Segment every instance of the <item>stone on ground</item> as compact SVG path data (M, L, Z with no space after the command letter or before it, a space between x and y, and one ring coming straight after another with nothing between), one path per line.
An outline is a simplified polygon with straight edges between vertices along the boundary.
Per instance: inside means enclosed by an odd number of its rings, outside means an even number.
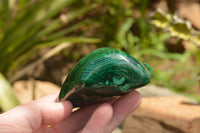
M182 97L177 96L173 96L171 97L147 97L143 98L142 102L140 107L128 117L125 121L123 129L123 133L200 133L200 106L191 102L187 99Z

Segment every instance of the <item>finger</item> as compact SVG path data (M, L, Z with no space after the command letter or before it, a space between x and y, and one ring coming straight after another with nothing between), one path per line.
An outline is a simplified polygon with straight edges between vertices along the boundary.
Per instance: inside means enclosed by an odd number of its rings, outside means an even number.
M87 122L91 116L92 114L99 105L100 104L95 104L85 107L82 108L72 113L69 117L53 127L55 131L58 131L56 132L60 133L64 131L67 131L68 133L72 133L76 132L84 127Z
M85 127L83 129L81 133L103 133L104 131L104 130L110 121L112 117L113 113L113 110L111 105L106 103L105 103L101 105L95 110L95 111L92 115Z
M113 117L105 132L107 133L107 132L109 133L110 132L118 126L124 119L140 105L141 101L141 96L138 92L134 91L132 92L131 92L127 94L122 97L117 101L113 104Z
M94 104L80 108L80 109L72 113L69 117L58 124L54 126L54 129L58 132L62 132L67 130L69 132L67 133L72 133L76 132L84 127L93 113L98 107L101 103L96 103L98 104ZM115 99L111 99L113 100L104 101L107 103L111 104L117 100Z

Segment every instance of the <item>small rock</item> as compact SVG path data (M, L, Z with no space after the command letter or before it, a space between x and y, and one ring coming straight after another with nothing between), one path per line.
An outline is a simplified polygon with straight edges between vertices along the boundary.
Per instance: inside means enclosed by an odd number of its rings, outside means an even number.
M200 105L195 104L190 102L188 99L182 97L176 96L172 96L174 97L147 97L143 98L142 102L140 107L128 117L125 121L123 129L123 133L200 133Z
M145 86L136 90L139 92L140 92L140 94L144 97L160 96L175 96L179 95L175 93L166 88L153 85L149 85Z

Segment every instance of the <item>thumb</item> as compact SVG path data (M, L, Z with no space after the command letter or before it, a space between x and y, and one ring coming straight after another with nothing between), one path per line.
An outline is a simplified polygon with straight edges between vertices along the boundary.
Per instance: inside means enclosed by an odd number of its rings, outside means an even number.
M70 115L72 111L72 105L69 101L59 102L55 102L55 100L57 96L57 94L53 94L37 100L30 103L24 105L18 106L2 114L1 115L0 120L4 120L5 123L9 123L10 126L13 127L13 125L18 128L21 128L18 130L26 132L29 131L34 131L40 128L41 125L54 125L58 123ZM15 130L14 127L13 130Z
M34 116L37 118L41 117L40 118L40 123L41 121L40 125L54 125L58 123L63 120L71 114L72 110L72 105L69 101L63 101L65 102L46 103L41 103L43 102L36 103L33 107L38 109L34 109L39 113L39 116Z
M66 101L60 102L56 102L56 98L57 94L52 94L54 95L50 95L41 99L39 99L33 102L29 105L27 105L29 109L33 109L32 113L33 113L37 112L37 116L31 116L33 121L34 121L34 117L40 120L40 125L54 125L58 123L63 120L71 114L73 107L71 103L72 102Z

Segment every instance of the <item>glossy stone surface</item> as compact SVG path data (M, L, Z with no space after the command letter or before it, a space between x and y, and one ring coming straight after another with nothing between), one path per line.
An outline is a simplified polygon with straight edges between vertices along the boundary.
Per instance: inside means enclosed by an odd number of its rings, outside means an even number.
M110 99L116 96L120 96L125 94L136 88L141 87L149 83L151 78L153 77L153 71L151 67L147 64L140 61L122 51L107 47L105 48L100 48L95 50L85 57L79 61L77 65L72 69L65 81L61 89L59 96L60 101L64 100L68 100L72 102L74 107L79 107L87 105L105 100Z

